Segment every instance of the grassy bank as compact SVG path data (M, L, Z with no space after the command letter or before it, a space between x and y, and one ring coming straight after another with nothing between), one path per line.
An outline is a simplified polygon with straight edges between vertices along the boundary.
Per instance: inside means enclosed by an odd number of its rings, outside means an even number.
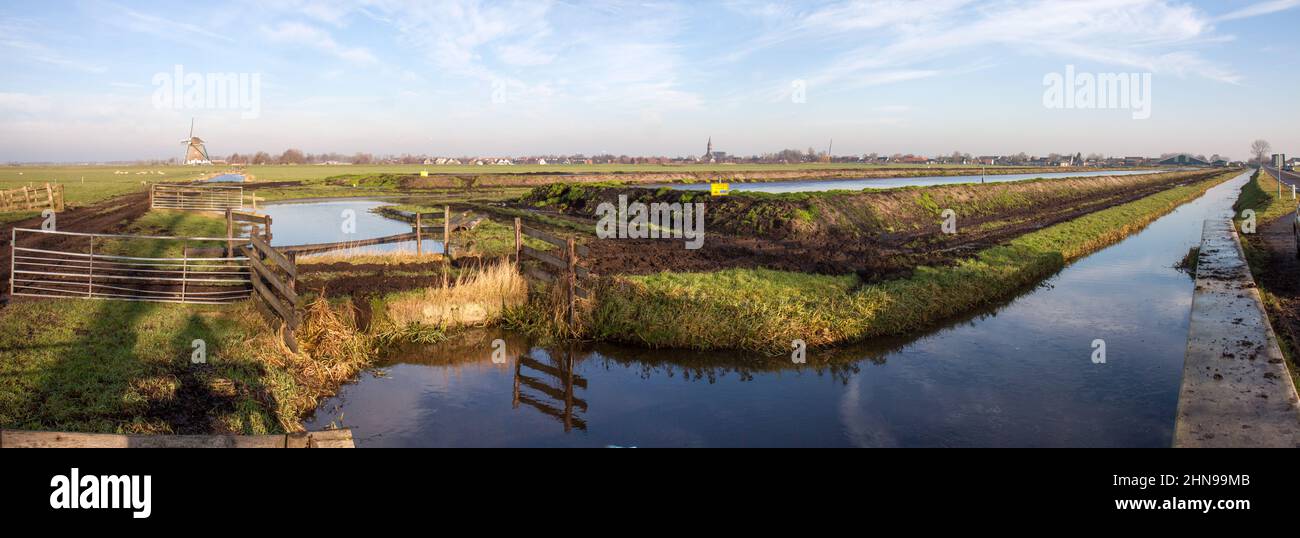
M788 351L792 340L801 339L811 346L827 346L916 331L1006 297L1060 270L1069 262L1129 235L1237 173L1232 171L1205 181L1174 188L1018 237L1006 244L990 248L951 266L917 268L912 277L861 286L855 276L826 276L765 270L737 269L710 273L664 273L618 279L606 284L598 293L601 299L591 314L592 333L595 337L649 346L703 349L746 349L777 353Z
M1294 262L1294 253L1288 237L1281 242L1286 246L1274 252L1263 235L1266 227L1295 210L1295 203L1290 198L1289 188L1283 188L1281 199L1278 195L1278 182L1268 173L1257 171L1251 182L1244 187L1234 207L1235 219L1240 231L1243 211L1249 209L1256 212L1257 234L1242 234L1242 246L1270 322L1278 339L1280 348L1287 359L1294 382L1300 385L1300 298L1300 287L1295 282L1295 269L1287 265ZM1284 223L1283 229L1290 230Z

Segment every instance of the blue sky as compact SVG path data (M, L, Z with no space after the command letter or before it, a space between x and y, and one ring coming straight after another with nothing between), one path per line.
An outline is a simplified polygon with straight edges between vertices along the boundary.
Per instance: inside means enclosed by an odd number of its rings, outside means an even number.
M831 2L701 1L343 1L147 2L85 0L5 2L0 14L0 161L87 161L178 156L192 116L214 155L296 147L306 151L503 155L582 153L697 155L711 135L717 149L742 154L834 145L835 154L1076 152L1124 155L1187 151L1245 158L1250 141L1265 137L1279 150L1300 153L1300 101L1293 90L1300 81L1300 0L1161 1L1157 0L878 0ZM1151 74L1151 118L1136 121L1129 110L1044 107L1044 77L1070 66L1082 73ZM189 74L244 73L260 77L259 113L251 119L238 110L155 106L155 75L172 73L177 65Z

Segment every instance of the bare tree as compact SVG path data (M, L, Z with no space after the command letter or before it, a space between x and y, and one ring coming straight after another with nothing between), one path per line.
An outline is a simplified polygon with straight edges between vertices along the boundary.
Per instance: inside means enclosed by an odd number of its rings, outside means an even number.
M1259 164L1266 164L1272 151L1271 145L1268 141L1260 139L1253 142L1251 146L1251 152L1255 158L1255 162Z

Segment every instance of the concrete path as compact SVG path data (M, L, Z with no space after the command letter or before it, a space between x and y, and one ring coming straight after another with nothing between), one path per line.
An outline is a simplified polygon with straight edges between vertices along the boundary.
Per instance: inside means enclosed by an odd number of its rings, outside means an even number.
M1182 386L1180 392L1173 446L1178 447L1300 447L1300 409L1296 389L1261 302L1260 296L1246 262L1232 221L1214 219L1205 222L1199 258Z

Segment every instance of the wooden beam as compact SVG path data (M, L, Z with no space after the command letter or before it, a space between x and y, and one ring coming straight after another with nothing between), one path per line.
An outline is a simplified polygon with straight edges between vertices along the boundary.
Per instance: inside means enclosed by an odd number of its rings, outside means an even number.
M272 285L275 289L296 308L300 305L300 299L296 292L284 283L252 253L245 250L249 255L248 258L249 265L254 269L255 274L251 275L254 279L259 275Z
M557 269L566 270L568 266L567 262L560 258L532 248L527 246L522 246L521 249L522 254L552 266Z
M297 274L296 265L288 260L284 255L273 248L261 238L254 236L249 238L252 246L256 248L271 261L278 265L292 278L297 279Z

